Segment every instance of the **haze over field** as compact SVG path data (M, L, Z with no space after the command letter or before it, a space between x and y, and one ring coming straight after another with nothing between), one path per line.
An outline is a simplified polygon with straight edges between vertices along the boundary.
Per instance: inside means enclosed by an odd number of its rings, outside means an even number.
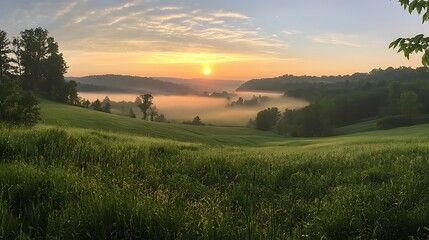
M164 113L168 120L183 122L191 120L196 116L200 116L203 122L218 125L231 125L244 126L250 118L255 118L258 111L268 107L277 107L282 111L287 108L294 109L303 107L308 104L306 101L283 96L281 93L257 92L236 92L234 97L231 98L231 101L235 101L240 97L247 100L255 96L267 96L271 99L263 104L252 107L225 107L231 102L224 98L220 98L197 96L176 96L154 95L154 105L156 105L160 113ZM103 100L107 95L113 101L129 101L134 102L137 96L136 94L108 93L97 93L83 92L79 95L94 102L97 99ZM121 113L127 113L128 109L112 109L112 112ZM138 107L134 110L139 113Z

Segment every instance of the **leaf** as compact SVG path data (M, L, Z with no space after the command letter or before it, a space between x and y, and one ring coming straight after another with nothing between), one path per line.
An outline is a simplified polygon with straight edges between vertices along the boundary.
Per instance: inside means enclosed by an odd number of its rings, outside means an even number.
M390 42L389 48L396 48L399 44L402 39L403 38L399 38L397 39L391 43Z

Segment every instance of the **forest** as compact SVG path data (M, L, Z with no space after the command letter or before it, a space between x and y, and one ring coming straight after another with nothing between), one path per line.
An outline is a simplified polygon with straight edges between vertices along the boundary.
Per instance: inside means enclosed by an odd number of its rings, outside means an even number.
M375 69L367 74L355 74L351 76L335 77L325 79L313 77L311 81L296 82L285 80L282 85L291 87L285 93L285 95L308 100L310 104L306 107L294 110L286 109L268 129L275 128L280 134L299 137L331 136L333 129L369 120L377 120L377 124L380 129L386 129L403 126L425 123L429 121L429 75L425 67L414 69L407 67L400 68ZM274 112L271 116L279 114ZM256 121L261 118L256 117Z

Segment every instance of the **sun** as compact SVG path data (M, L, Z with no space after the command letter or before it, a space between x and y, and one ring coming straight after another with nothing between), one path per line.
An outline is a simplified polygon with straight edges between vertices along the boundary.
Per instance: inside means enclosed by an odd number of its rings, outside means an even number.
M203 74L207 76L208 76L212 74L212 72L211 68L207 67L205 69L204 67Z

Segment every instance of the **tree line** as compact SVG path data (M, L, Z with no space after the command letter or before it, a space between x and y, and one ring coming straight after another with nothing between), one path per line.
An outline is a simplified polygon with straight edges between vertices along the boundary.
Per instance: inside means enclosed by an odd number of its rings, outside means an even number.
M426 114L429 114L429 74L425 68L414 69L402 67L397 69L389 68L385 70L377 69L370 72L368 77L362 80L348 81L337 83L325 83L303 84L301 88L296 88L285 93L287 95L308 100L311 104L301 109L286 109L281 115L278 109L265 110L259 113L255 120L257 129L265 130L276 129L280 134L299 137L307 137L331 135L334 129L340 127L368 120L377 119L377 124L380 129L384 129L426 122L429 120Z
M77 104L78 98L76 87L77 83L73 81L67 82L63 79L68 67L62 55L59 51L59 45L46 29L37 28L23 30L17 37L9 38L5 31L0 30L0 83L1 89L0 94L0 120L4 122L15 123L22 123L26 125L31 125L36 123L39 118L39 110L37 98L32 93L46 98L65 103L73 104Z

